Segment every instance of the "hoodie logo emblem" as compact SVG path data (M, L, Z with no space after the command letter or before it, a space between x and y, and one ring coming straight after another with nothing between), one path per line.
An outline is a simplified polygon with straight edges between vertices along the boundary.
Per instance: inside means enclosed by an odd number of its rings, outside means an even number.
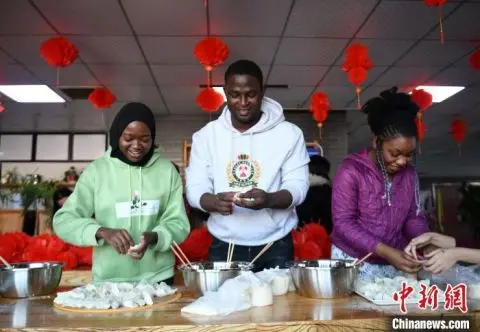
M239 154L234 162L230 161L227 166L227 176L230 187L235 188L240 188L244 189L248 187L252 188L258 186L258 180L260 176L260 166L258 161L253 161L248 154Z

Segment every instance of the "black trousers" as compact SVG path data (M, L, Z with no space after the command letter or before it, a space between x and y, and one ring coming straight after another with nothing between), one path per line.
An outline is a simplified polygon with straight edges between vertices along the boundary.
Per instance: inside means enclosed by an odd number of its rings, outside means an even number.
M290 232L288 235L274 242L274 244L254 262L254 272L260 271L266 268L274 268L278 266L281 268L285 268L287 262L293 260L293 240ZM266 245L256 246L247 246L235 245L233 254L232 261L241 261L250 262ZM209 250L209 261L227 261L228 248L229 244L214 237Z

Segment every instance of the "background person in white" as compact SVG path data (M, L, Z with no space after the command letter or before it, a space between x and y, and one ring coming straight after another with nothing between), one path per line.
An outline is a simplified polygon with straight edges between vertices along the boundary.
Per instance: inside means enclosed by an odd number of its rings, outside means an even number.
M207 225L214 238L209 254L209 261L223 261L227 260L228 240L235 243L233 261L249 261L255 257L265 244L275 240L274 244L255 264L255 270L278 266L284 267L286 262L293 259L293 244L290 232L299 222L294 208L304 201L308 188L308 167L309 159L302 131L295 125L284 120L282 105L264 95L262 70L254 62L247 60L239 60L229 66L225 74L225 90L227 104L219 118L211 122L194 134L189 166L186 170L186 185L187 197L191 205L210 213Z

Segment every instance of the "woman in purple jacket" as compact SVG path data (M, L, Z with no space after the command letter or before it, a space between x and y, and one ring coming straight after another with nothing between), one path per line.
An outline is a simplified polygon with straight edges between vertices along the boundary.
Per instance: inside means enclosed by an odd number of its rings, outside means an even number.
M333 231L331 237L333 259L346 259L361 258L369 253L373 254L360 269L360 278L385 277L393 277L399 274L399 270L408 273L416 273L421 266L418 261L406 254L403 250L409 240L429 230L420 206L418 178L415 170L411 163L415 153L417 140L416 116L419 108L406 93L397 93L397 87L381 93L380 97L373 98L363 106L362 111L368 115L368 124L374 136L372 148L348 156L342 163L338 170L333 184L332 205Z

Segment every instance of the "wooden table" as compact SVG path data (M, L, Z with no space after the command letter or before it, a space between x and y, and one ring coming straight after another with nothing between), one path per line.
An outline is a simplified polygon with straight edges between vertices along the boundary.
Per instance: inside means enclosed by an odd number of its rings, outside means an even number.
M190 293L179 287L183 294L182 298L176 302L161 308L121 314L74 314L58 311L52 307L53 296L35 299L16 300L0 299L0 331L92 331L96 330L107 331L244 331L260 330L265 331L314 331L322 329L329 331L389 331L390 316L399 314L399 306L379 307L357 296L342 299L328 300L318 300L301 297L293 293L275 298L272 306L252 309L222 317L193 316L180 313L180 309L198 297L198 295ZM471 331L480 331L480 302L469 304L471 310L467 315L474 318L476 328ZM439 316L440 312L422 312L414 305L407 308L412 313Z

